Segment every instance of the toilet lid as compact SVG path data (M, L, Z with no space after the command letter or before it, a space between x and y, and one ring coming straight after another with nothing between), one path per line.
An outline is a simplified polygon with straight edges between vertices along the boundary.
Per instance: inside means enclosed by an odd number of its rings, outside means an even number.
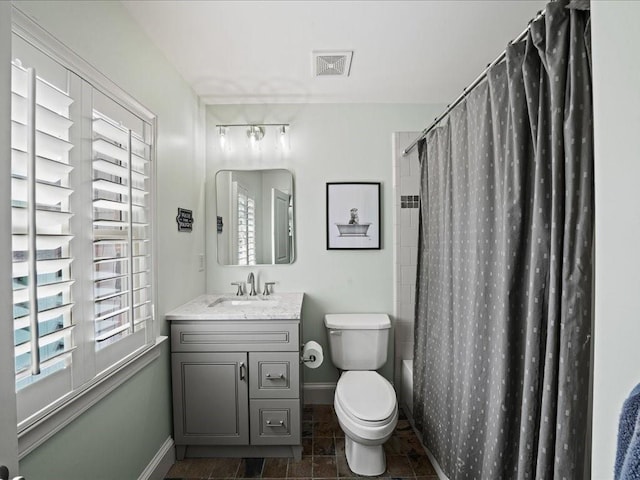
M369 422L374 422L387 419L394 413L396 406L396 398L393 386L383 377L374 371L346 371L341 375L336 388L336 398L349 413L358 419Z

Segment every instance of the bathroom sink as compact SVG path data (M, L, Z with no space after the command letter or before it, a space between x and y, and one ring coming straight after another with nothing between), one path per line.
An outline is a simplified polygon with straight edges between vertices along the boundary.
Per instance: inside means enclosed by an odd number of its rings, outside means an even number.
M270 308L278 306L280 303L278 299L272 298L267 299L261 296L256 296L254 297L221 297L209 304L209 307L216 308L232 308L236 307L249 308Z

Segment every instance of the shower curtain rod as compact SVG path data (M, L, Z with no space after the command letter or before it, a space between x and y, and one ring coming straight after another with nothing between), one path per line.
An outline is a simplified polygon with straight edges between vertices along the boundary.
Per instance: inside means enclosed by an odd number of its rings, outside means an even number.
M444 118L485 78L489 70L495 65L502 61L506 56L506 48L493 62L489 63L479 76L468 86L463 88L463 92L455 99L453 103L449 104L444 112L439 116L426 128L420 134L410 145L403 150L402 155L403 157L408 155L415 147L420 140L426 137L427 134ZM532 23L545 15L543 9L537 13L535 17L529 21L527 27L514 39L508 43L512 44L521 41L527 34Z

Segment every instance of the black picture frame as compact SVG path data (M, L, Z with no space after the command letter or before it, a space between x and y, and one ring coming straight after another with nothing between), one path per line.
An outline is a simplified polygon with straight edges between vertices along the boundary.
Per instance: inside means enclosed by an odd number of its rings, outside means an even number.
M326 250L381 250L381 217L380 198L381 182L326 182Z

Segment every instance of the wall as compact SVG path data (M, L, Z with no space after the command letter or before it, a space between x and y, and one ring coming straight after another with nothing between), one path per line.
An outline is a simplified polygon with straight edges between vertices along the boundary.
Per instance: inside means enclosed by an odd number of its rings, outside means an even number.
M248 267L224 267L215 262L216 238L211 233L207 234L207 290L211 292L233 292L229 282L240 280L245 281L250 270L257 274L260 285L265 281L277 281L273 292L302 291L306 293L303 309L303 340L317 339L325 349L325 363L316 370L305 369L305 384L323 384L337 381L337 371L330 363L323 320L325 313L350 312L393 312L393 223L392 132L421 130L442 109L438 105L393 105L379 104L315 105L248 105L208 106L207 111L207 232L215 231L215 212L214 175L217 170L228 168L289 168L294 176L296 237L295 241L296 261L291 265ZM326 205L326 183L335 181L381 181L382 250L326 251L325 209ZM215 124L252 123L290 123L290 153L269 156L265 153L253 158L239 149L231 154L221 154ZM389 360L382 370L387 378L392 378L393 362Z
M595 293L593 440L592 447L592 479L603 480L613 478L618 420L622 404L632 388L640 381L640 323L639 319L640 305L640 197L638 182L640 175L640 145L637 140L640 129L640 65L637 61L637 50L640 43L640 2L608 1L592 1L593 90L594 96L596 224L596 276Z
M157 158L157 212L158 290L156 316L164 333L168 331L163 318L166 311L204 292L205 276L198 269L198 253L204 253L204 136L204 110L194 93L143 33L119 2L103 1L15 1L16 5L43 27L147 107L158 115ZM133 479L139 475L172 432L171 413L169 354L166 342L161 357L20 462L20 473L30 480L49 480L57 478L68 480ZM177 206L193 210L195 219L193 233L178 233L176 224Z
M420 132L402 132L394 135L394 199L395 217L394 240L394 272L395 276L394 287L395 294L394 311L396 319L395 346L395 366L394 377L395 383L399 384L401 376L401 359L413 359L415 310L416 269L417 265L419 213L417 197L420 192L420 168L417 145L406 157L401 152L418 136Z

